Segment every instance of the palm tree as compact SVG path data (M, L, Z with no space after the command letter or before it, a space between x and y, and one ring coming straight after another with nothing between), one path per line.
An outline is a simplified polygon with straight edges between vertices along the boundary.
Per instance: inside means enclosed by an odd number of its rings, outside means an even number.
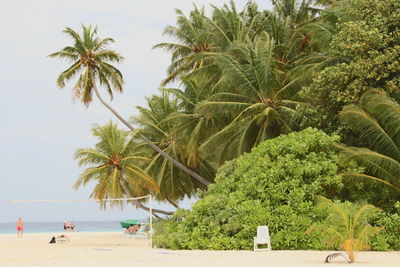
M142 155L139 148L141 146L135 141L135 137L128 132L117 129L116 125L111 122L104 126L95 126L92 130L93 135L99 139L99 141L94 148L86 148L78 149L75 154L75 159L78 160L80 166L88 167L81 173L79 178L74 185L75 190L93 181L97 183L91 195L92 198L102 200L122 198L126 196L132 198L154 193L159 193L160 188L150 175L143 169L150 160L150 159ZM129 200L137 207L149 211L149 208L145 206L140 202L136 200ZM159 213L171 216L172 212L167 212L153 208L153 213ZM110 205L121 205L120 201L112 201ZM102 202L102 207L106 207L106 202Z
M199 10L196 6L188 18L179 10L175 10L178 16L177 21L177 26L169 26L165 29L164 34L174 38L176 42L162 43L157 44L152 48L162 48L171 53L171 64L168 68L168 77L162 81L161 85L163 86L183 75L202 71L210 74L214 74L219 71L210 59L209 61L209 53L221 52L229 50L234 43L241 43L254 39L257 34L261 32L268 19L256 10L254 3L249 9L239 13L233 1L230 1L230 5L225 4L222 8L213 6L212 18L205 16L204 9Z
M268 24L268 18L258 11L257 5L253 2L249 2L244 10L240 12L237 9L235 3L231 0L229 5L225 4L220 8L213 6L213 12L211 18L207 18L209 25L209 30L218 49L218 52L228 51L234 44L243 43L249 41L253 41L256 36L263 31L263 28Z
M217 158L223 161L248 151L254 146L267 139L275 137L282 133L287 133L296 128L296 107L300 103L296 101L296 94L300 90L299 83L300 79L292 80L277 68L277 62L274 56L274 42L265 31L255 42L237 46L230 54L219 54L212 57L223 70L225 92L217 92L206 101L200 103L196 108L196 112L206 117L224 117L231 118L226 127L208 139L200 148L207 154L215 154Z
M363 144L367 147L344 147L343 154L342 164L347 165L354 163L365 168L365 174L349 173L343 173L344 176L364 178L381 182L400 192L400 106L398 102L388 97L385 92L376 90L365 93L361 98L360 105L347 105L339 115L340 120L354 132L361 144Z
M140 131L156 144L169 154L183 162L187 162L187 135L177 134L180 130L177 128L178 120L168 120L169 116L176 113L181 109L177 98L171 98L167 92L163 91L161 96L153 96L147 99L147 107L137 107L139 111L139 115L133 118L133 122L140 126ZM151 160L148 164L146 170L154 177L161 189L159 194L155 197L160 200L166 200L175 205L175 201L183 199L186 196L192 196L197 188L204 189L204 186L195 181L185 173L184 173L158 154L151 153ZM204 173L204 164L201 160L199 166L192 166L197 172ZM210 179L209 175L205 176Z
M312 0L273 0L274 11L265 13L269 18L269 22L264 30L270 34L271 38L273 38L276 44L276 55L280 62L286 65L292 66L298 57L303 54L307 54L310 47L309 44L311 37L310 31L304 30L303 26L313 22L317 17L318 9L312 8Z
M73 88L74 95L81 99L81 101L87 105L92 101L93 90L100 102L108 109L123 123L134 132L135 128L102 99L96 84L97 82L106 88L110 96L113 97L113 90L122 93L123 77L120 71L110 63L118 63L122 60L122 56L115 51L107 48L110 43L115 41L110 38L100 39L97 35L97 28L87 27L82 24L83 32L81 36L70 28L66 28L63 32L72 38L73 46L67 46L60 51L49 55L49 57L53 57L65 59L74 63L71 66L60 74L57 80L57 85L61 88L65 88L65 83L77 76L78 76L77 82ZM179 168L205 185L210 183L202 177L174 159L158 147L143 135L139 133L139 137L144 140L147 144Z
M154 48L160 48L172 53L171 54L171 65L169 66L167 71L168 75L161 83L163 87L170 82L173 81L180 75L202 67L206 64L205 59L202 55L202 52L208 52L212 50L213 46L210 33L207 29L206 22L204 15L204 9L199 10L196 6L192 12L191 10L189 17L186 17L181 10L176 9L177 19L177 26L168 26L164 31L164 35L167 35L179 41L175 43L160 43L152 47Z
M328 10L319 10L320 16L302 25L300 30L307 33L309 37L307 43L310 51L295 58L295 67L294 72L301 76L308 76L310 80L314 77L313 74L317 73L326 67L348 60L345 58L341 58L331 52L330 45L334 35L339 31L339 22L342 23L351 19L346 12L348 7L344 4Z
M317 200L320 207L327 209L328 213L328 223L323 225L317 225L310 228L307 232L318 231L323 236L328 247L341 249L346 251L348 258L345 259L350 263L354 263L357 252L369 249L368 243L368 237L378 232L380 228L371 226L368 222L369 217L379 212L379 209L370 204L353 204L349 202L343 203L334 203L330 200L324 197L319 197ZM335 253L327 256L325 262L329 262L330 259L336 256L340 255L340 253Z
M216 77L220 74L215 74L213 75L202 76L196 75L196 77L191 76L182 80L183 89L173 88L164 88L163 90L168 92L178 99L180 107L179 111L168 116L165 120L173 121L174 125L174 134L179 135L178 139L182 140L186 144L185 148L186 164L192 168L197 169L205 159L201 154L199 148L200 146L207 138L216 133L224 127L226 122L218 118L209 118L195 112L196 106L203 101L207 100L209 96L214 94L218 91L221 84L222 78L216 82Z

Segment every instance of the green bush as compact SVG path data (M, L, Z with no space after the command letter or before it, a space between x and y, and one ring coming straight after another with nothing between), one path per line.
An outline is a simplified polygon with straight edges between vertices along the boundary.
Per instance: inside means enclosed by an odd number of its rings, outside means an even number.
M316 234L305 235L305 232L314 221L324 221L325 214L314 206L313 202L316 195L323 195L331 197L337 194L343 186L341 178L338 174L338 154L333 148L339 136L329 136L318 130L309 128L305 130L265 141L249 153L226 163L218 172L215 183L209 186L208 190L202 194L202 199L195 203L190 212L181 210L169 219L157 225L154 240L155 246L176 249L251 249L257 226L262 225L269 225L273 249L321 249L321 242Z
M375 219L374 224L383 228L382 231L371 240L371 246L372 250L400 250L400 202L398 202L394 205L394 209L391 213L390 211L380 213Z

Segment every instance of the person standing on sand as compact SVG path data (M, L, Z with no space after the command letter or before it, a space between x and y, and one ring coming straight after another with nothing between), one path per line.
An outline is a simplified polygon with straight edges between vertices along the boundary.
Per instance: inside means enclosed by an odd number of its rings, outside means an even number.
M17 222L17 226L18 238L23 236L24 224L21 217L20 217Z
M69 222L65 222L65 224L64 228L66 231L70 231L71 229L71 223Z

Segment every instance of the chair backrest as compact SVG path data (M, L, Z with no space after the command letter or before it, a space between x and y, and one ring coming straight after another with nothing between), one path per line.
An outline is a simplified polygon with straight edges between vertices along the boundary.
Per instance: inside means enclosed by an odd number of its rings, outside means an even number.
M264 243L270 241L269 231L268 226L258 226L257 229L257 234L256 241L259 243Z

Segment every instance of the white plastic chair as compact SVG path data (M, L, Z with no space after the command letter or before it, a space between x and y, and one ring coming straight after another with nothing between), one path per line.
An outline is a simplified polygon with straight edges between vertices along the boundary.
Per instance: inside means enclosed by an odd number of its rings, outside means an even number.
M254 251L272 250L270 240L269 230L268 226L258 226L257 229L257 235L258 236L254 237ZM267 245L267 248L261 249L258 248L258 245Z

